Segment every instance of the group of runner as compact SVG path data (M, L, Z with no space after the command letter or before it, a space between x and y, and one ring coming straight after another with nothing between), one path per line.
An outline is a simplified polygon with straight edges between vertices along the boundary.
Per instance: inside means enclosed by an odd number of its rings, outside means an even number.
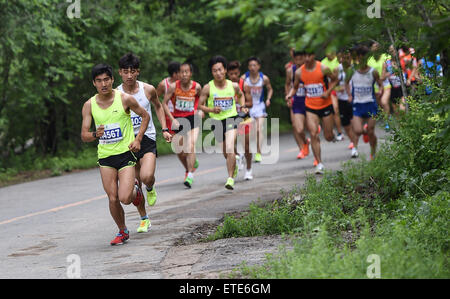
M244 180L253 180L252 167L253 155L250 150L250 131L255 131L257 148L253 162L261 162L261 147L264 120L267 116L266 107L270 107L273 91L269 77L261 72L261 61L256 57L250 57L247 61L248 71L241 76L239 61L228 62L223 56L212 56L208 65L213 79L203 86L192 79L193 68L190 63L171 62L168 66L168 76L155 87L139 80L140 62L136 55L129 53L120 58L118 65L122 84L113 89L114 79L112 67L105 64L96 65L92 70L92 81L98 93L83 104L81 137L84 142L98 141L98 161L103 187L109 199L109 210L119 230L111 245L123 244L130 237L125 222L125 215L122 205L135 204L142 220L136 232L147 232L151 224L145 206L145 196L150 207L156 203L157 195L154 187L157 151L156 146L156 131L152 116L152 106L162 129L162 135L166 142L172 142L176 153L185 170L184 185L189 188L193 187L195 170L200 166L196 156L195 147L203 117L209 116L216 143L222 144L228 176L224 187L233 191L237 174L246 159ZM357 157L359 136L370 143L372 159L376 152L375 117L379 100L383 109L386 97L394 102L403 103L402 95L398 88L397 65L389 56L372 56L368 61L370 49L361 45L351 50L341 51L337 55L331 54L321 61L316 60L314 53L292 51L293 61L286 66L285 100L290 110L295 139L300 151L297 158L302 159L309 155L309 145L314 153L315 172L321 174L324 170L319 133L323 131L324 138L328 141L343 140L342 125L350 141L351 157ZM236 143L238 133L244 135L244 153L238 153ZM407 48L402 58L412 60ZM334 130L335 125L339 134L335 137ZM414 68L409 76L417 75ZM95 124L95 130L91 131L93 119ZM310 138L306 138L305 129L309 132ZM374 89L374 83L378 84L378 90ZM141 185L145 185L146 197ZM405 68L412 63L407 62Z
M402 79L409 90L414 90L415 86L420 79L419 66L431 64L423 59L418 63L412 54L414 50L405 46L399 49L398 54L392 45L389 49L390 54L380 53L380 45L374 41L370 46L361 44L349 49L343 49L337 53L328 53L324 59L320 61L315 59L315 53L291 50L291 61L286 64L285 99L290 111L294 137L299 149L298 159L302 159L308 156L310 144L314 155L315 172L319 174L323 173L324 167L321 158L321 150L319 134L322 129L325 140L330 141L340 141L344 140L343 127L350 142L348 147L351 151L351 158L359 157L358 148L360 136L363 135L363 141L370 144L370 158L374 158L377 146L377 137L375 133L376 117L380 107L390 117L393 108L394 115L400 110L405 110L405 99L401 85ZM309 131L310 139L306 138L305 129ZM394 58L397 55L400 62L400 67ZM384 129L389 130L389 125L387 121ZM337 135L333 134L336 126Z
M212 120L212 128L216 142L223 144L223 153L226 160L228 176L224 187L232 191L239 167L237 161L243 160L236 150L237 129L239 124L247 136L250 132L249 113L255 120L258 137L258 155L255 159L260 161L261 118L266 117L265 107L269 105L273 91L268 77L259 72L261 64L258 58L253 57L248 60L249 71L240 78L239 63L234 61L229 69L227 60L221 56L215 56L210 59L209 66L213 79L203 86L192 80L193 66L188 63L171 62L168 67L169 76L161 81L156 88L150 84L138 80L140 69L140 61L136 55L129 53L119 59L119 72L122 82L117 88L113 88L114 83L113 68L105 64L98 64L91 70L92 82L98 93L84 103L82 110L82 124L81 137L84 142L98 141L98 163L103 186L109 200L109 210L120 232L109 244L114 245L122 244L128 240L130 233L125 223L125 214L122 205L135 204L142 220L136 232L147 232L151 224L145 206L145 198L142 188L144 183L148 205L153 207L158 196L154 187L157 151L156 146L156 131L152 116L152 105L162 129L163 138L168 142L173 142L176 153L185 170L184 185L191 188L194 181L194 171L200 166L195 154L195 146L199 133L199 124L206 113ZM248 136L244 145L247 164L245 179L252 180L251 163L252 159ZM268 90L268 96L264 97L263 86ZM91 132L92 120L95 125L95 130Z

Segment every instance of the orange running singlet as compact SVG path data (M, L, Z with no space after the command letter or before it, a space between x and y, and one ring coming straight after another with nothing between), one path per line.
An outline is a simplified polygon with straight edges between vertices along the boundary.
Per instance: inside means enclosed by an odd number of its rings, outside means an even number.
M173 117L184 117L189 116L194 114L197 109L199 97L196 92L196 87L197 83L194 81L192 81L192 87L187 92L181 88L181 84L178 79L176 82L176 88L171 100L173 104L174 108Z
M314 71L308 71L303 63L301 67L301 76L300 80L305 83L304 85L306 92L305 104L308 108L316 110L320 110L325 108L332 104L331 97L324 99L320 97L327 89L328 86L325 83L325 78L322 72L321 67L321 62L316 60L316 65Z

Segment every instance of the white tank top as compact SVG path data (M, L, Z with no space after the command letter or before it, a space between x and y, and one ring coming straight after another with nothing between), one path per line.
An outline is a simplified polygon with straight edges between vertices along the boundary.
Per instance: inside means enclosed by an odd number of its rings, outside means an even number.
M138 102L148 113L150 116L150 120L146 132L145 130L145 135L156 142L156 131L153 122L151 109L151 105L149 100L145 94L144 88L144 84L137 80L139 87L137 93L132 95ZM134 134L137 135L139 131L142 120L142 118L131 110L131 118L134 130ZM117 89L125 93L127 93L123 89L122 84L117 87Z
M339 64L338 70L338 74L339 86L343 88L342 90L338 91L337 92L337 96L339 100L348 101L348 95L345 89L345 80L346 74L342 65L343 64Z
M259 72L259 74L257 82L255 83L252 82L250 76L249 72L248 72L244 75L246 75L245 79L245 83L250 87L252 99L254 104L264 103L264 88L263 90L264 84L263 73Z
M367 72L363 74L357 71L353 75L351 81L352 87L352 91L353 103L358 103L360 104L373 102L375 101L374 86L375 80L373 74L374 68L370 68Z

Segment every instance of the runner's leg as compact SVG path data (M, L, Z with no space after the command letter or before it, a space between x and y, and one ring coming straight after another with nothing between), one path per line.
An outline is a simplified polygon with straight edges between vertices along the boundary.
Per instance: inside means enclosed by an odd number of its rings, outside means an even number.
M231 177L232 179L235 170L236 164L236 157L234 151L234 146L236 139L237 134L236 136L237 131L236 129L232 129L225 132L224 149L224 154L226 158L227 169L229 177Z
M374 156L376 151L377 143L377 138L375 134L375 131L376 119L372 118L368 118L367 122L368 124L368 130L369 142L371 149L371 155Z
M352 127L354 135L354 139L353 142L356 149L358 146L359 141L360 137L363 133L363 118L362 118L358 116L353 116L352 125Z
M320 120L319 116L314 113L307 111L306 112L306 121L307 127L311 137L311 146L314 156L318 163L321 163L321 157L320 140L318 130L318 128Z
M100 167L100 171L103 187L108 197L109 201L109 207L110 213L112 217L119 229L119 230L126 229L125 222L125 214L120 202L118 198L118 173L116 169L107 167Z
M334 115L331 114L322 118L322 124L323 132L324 136L327 141L333 141L335 136L334 135L333 129L334 125L334 119L335 119Z

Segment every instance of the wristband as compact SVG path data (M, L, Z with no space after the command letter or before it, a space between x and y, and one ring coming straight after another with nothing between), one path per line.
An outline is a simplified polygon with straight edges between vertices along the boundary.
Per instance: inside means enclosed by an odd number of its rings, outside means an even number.
M93 133L92 131L92 136L95 138L97 138L96 133L96 131L94 131Z
M162 132L169 132L169 129L167 128L163 129L162 128Z

